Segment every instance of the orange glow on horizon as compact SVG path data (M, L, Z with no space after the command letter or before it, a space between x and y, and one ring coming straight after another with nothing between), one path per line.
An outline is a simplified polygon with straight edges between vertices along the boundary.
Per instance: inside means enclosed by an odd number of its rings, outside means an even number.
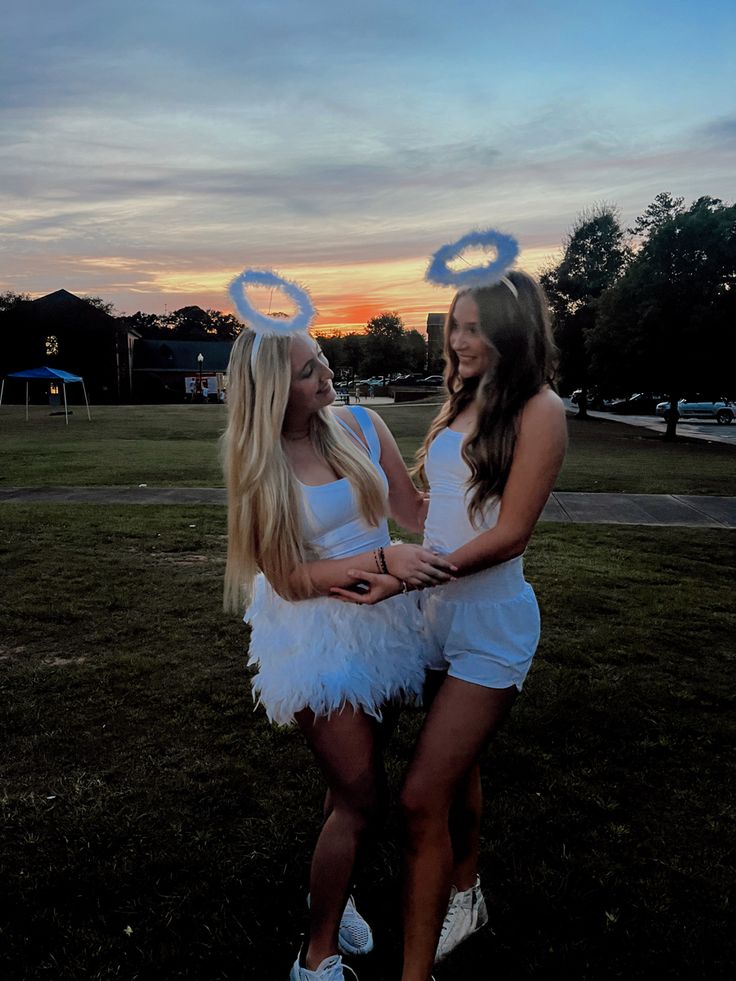
M316 332L363 332L370 319L384 312L397 312L408 330L415 329L424 334L429 313L445 313L452 298L452 290L431 285L424 280L427 258L423 256L414 258L347 263L338 266L308 265L278 268L282 275L308 287L317 312L313 327ZM227 285L240 270L236 268L172 269L152 260L138 262L122 257L108 257L104 259L82 259L82 263L98 270L106 268L112 276L108 289L99 283L88 289L81 287L77 291L105 297L106 293L124 294L145 312L173 310L189 305L195 305L228 313L234 312L227 293ZM522 252L517 265L535 274L556 255L558 246L531 248ZM282 310L290 315L294 308L281 296L262 291L251 295L252 301L265 310Z

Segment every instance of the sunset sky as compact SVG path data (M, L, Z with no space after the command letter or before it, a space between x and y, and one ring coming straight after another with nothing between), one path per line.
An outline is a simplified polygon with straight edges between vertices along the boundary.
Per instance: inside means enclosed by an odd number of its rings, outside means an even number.
M428 311L447 309L450 293L422 283L428 254L472 228L494 225L519 237L520 265L534 272L553 257L579 211L601 201L618 205L626 225L663 189L691 200L705 193L732 202L736 194L736 6L732 1L594 0L463 0L441 3L430 0L283 0L278 4L261 0L26 0L5 10L0 41L0 289L41 295L60 288L111 300L119 313L162 312L192 303L230 311L226 283L245 266L270 267L310 287L322 328L361 326L381 310L397 310L410 327L423 327Z

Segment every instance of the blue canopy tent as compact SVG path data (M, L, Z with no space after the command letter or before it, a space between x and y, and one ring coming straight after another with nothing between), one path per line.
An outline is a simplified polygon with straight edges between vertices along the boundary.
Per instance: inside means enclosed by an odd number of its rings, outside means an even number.
M68 407L66 393L66 384L74 382L82 383L88 418L91 422L91 418L85 385L82 377L62 370L45 367L27 370L9 374L3 379L0 388L0 406L2 405L5 383L6 379L26 379L26 399L25 404L27 421L29 417L29 381L36 380L55 381L61 383L63 391L65 416L65 422L68 426Z

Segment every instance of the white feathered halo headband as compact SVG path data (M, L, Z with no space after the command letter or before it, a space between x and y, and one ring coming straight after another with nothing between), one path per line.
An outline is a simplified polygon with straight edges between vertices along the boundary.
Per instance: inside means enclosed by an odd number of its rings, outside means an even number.
M308 291L292 281L286 279L269 270L247 269L232 280L229 286L229 294L239 315L256 336L251 351L251 364L254 364L262 337L267 336L287 337L308 330L316 313ZM280 290L293 301L297 308L296 313L290 318L265 314L255 308L248 297L247 291L249 287L260 287Z
M433 254L425 276L426 280L436 285L451 286L458 290L470 288L487 287L502 283L508 287L514 296L518 298L518 291L506 275L518 256L519 248L517 240L512 236L493 229L471 231L456 241L442 246ZM462 252L471 247L492 248L496 249L496 257L486 263L458 271L448 268L448 262L461 256Z

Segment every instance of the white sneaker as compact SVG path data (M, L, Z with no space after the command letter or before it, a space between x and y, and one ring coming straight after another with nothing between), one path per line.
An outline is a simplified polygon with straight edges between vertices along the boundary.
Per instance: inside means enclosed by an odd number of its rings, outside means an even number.
M363 955L372 951L374 944L372 932L368 922L358 913L352 894L348 899L340 921L338 932L338 948L341 953L353 955ZM306 905L310 906L310 897L308 896Z
M354 900L351 894L342 915L338 933L338 948L343 953L354 955L363 955L368 953L373 949L374 943L371 928L364 918L357 911Z
M488 914L485 900L480 889L480 881L477 877L475 885L466 891L459 892L453 887L446 915L443 923L435 957L435 963L441 961L460 944L488 922Z
M357 976L348 965L344 965L340 955L332 955L321 962L314 972L300 965L298 956L291 970L288 981L346 981L344 969L349 970L357 981Z

